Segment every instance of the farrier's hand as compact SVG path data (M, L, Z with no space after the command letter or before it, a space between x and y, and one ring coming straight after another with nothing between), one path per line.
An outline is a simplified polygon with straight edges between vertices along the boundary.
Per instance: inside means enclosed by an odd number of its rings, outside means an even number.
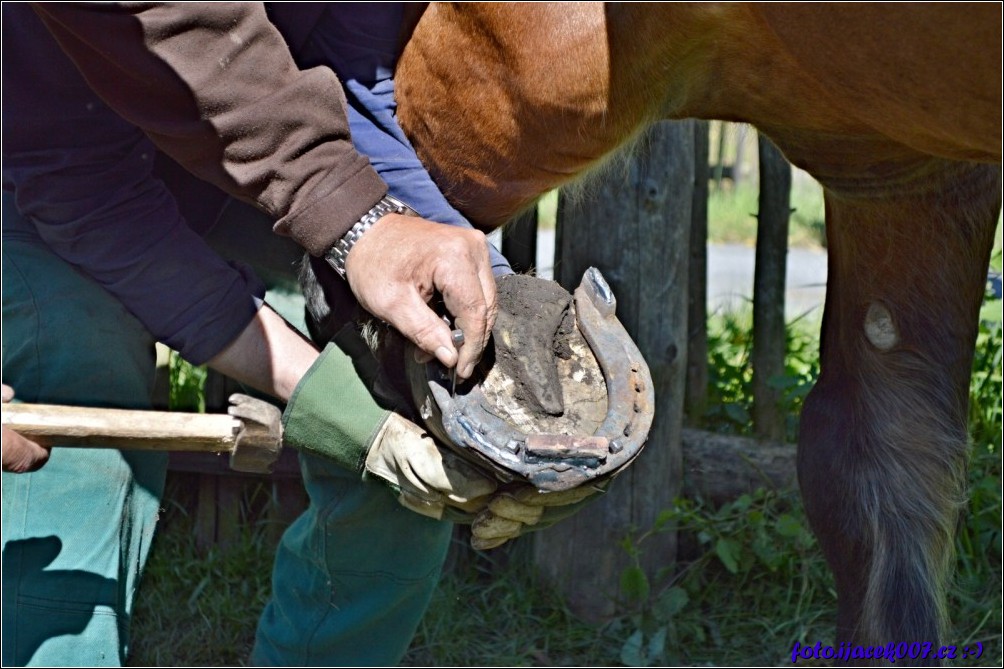
M345 267L349 285L363 308L389 323L424 351L434 356L446 367L457 366L458 376L469 378L485 347L495 319L496 291L485 236L481 232L432 222L416 217L388 213L371 227L357 242L346 258ZM436 291L442 294L447 310L455 317L455 326L464 331L465 341L458 354L452 341L450 329L427 305Z
M395 413L390 413L370 447L365 460L365 469L368 475L379 477L398 491L398 500L404 506L420 514L437 519L443 518L448 506L463 513L472 514L485 510L491 494L498 486L493 478L444 448L440 448L422 428Z
M6 427L2 427L2 469L7 472L24 473L34 471L42 467L47 461L49 457L49 450ZM14 395L13 389L9 386L2 385L2 403L8 403L13 399Z
M439 519L451 519L457 515L467 517L484 510L497 486L495 479L437 445L425 430L381 405L358 375L352 359L334 343L329 343L295 388L282 415L284 444L329 460L367 479L379 479L390 487L402 505L420 514Z

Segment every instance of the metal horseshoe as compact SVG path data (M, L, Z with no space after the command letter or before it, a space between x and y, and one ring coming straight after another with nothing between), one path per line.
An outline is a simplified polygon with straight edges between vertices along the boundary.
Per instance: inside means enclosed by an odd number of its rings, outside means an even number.
M559 491L577 487L593 479L610 476L627 466L641 451L648 437L654 413L654 390L649 368L638 349L616 316L616 300L609 286L597 268L588 268L574 294L577 325L598 363L606 383L608 405L607 416L592 435L574 436L559 434L526 434L490 411L481 387L476 384L467 392L451 396L449 383L436 363L421 366L422 373L409 372L413 393L427 427L441 440L453 446L462 454L488 464L503 481L524 480L542 491Z

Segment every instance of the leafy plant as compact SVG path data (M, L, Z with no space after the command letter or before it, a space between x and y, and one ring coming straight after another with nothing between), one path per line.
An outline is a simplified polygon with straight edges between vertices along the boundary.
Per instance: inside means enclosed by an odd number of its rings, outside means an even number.
M1004 508L1002 501L1002 387L1004 380L1002 373L1002 324L999 318L981 322L974 359L970 401L969 430L972 445L969 475L970 492L968 508L964 514L957 534L956 547L958 559L955 586L950 593L950 606L956 631L955 638L960 645L979 640L985 645L985 657L1000 664L1004 653L1001 634L1004 623L1001 604L1003 547L1001 518Z
M171 351L168 361L169 379L169 409L176 411L188 411L200 413L204 413L206 408L204 388L208 369L204 366L195 366L184 360L176 351Z
M647 666L663 664L778 664L795 642L826 640L832 628L833 581L817 548L795 494L761 490L714 509L699 500L679 499L659 516L651 530L624 540L621 545L635 561L624 573L622 592L635 609L629 618L630 633L622 646L620 659L629 666ZM662 584L650 584L638 561L650 536L669 530L679 531L681 550L695 554L694 559L679 564L676 573Z
M708 326L708 398L702 424L714 432L748 436L752 434L753 397L752 392L752 321L748 312L725 312L710 318ZM781 404L787 417L786 428L788 441L794 443L798 435L798 416L805 398L819 375L818 348L818 324L803 316L790 321L786 329L786 353L784 374L769 379L768 384L781 391Z
M794 492L782 493L761 490L714 509L699 500L677 500L647 532L625 538L621 545L634 563L622 574L621 592L632 610L625 620L619 659L632 667L668 664L789 664L792 644L831 643L835 594L832 578L809 530L800 501ZM973 361L969 429L972 445L970 468L970 504L957 533L957 575L948 599L953 628L946 642L962 646L979 640L986 648L979 665L999 665L1002 657L1002 483L1002 326L999 318L987 320L985 309ZM747 432L751 373L749 368L750 328L742 315L724 314L709 325L711 405L709 420L720 431ZM777 387L791 390L784 400L793 424L805 394L819 373L814 335L799 322L789 329L786 374ZM667 529L679 531L682 559L664 582L651 583L639 563L648 538Z

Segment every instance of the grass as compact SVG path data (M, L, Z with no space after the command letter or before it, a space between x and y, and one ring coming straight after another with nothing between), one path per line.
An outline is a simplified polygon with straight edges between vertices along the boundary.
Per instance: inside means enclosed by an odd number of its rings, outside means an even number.
M536 582L530 565L527 539L522 539L504 554L507 564L499 565L490 555L480 554L464 568L450 570L437 589L430 607L403 662L407 666L583 666L613 656L620 643L619 635L608 627L595 627L578 620L552 591ZM461 551L470 551L464 544L459 547Z
M745 181L733 189L727 181L721 190L712 189L708 202L709 238L710 243L751 244L756 238L756 214L758 210L758 192L756 184ZM821 185L796 170L792 186L791 201L792 212L789 223L789 247L825 248L823 197Z
M460 544L403 663L412 666L563 666L684 664L697 665L789 665L792 643L832 642L835 595L831 576L809 531L796 494L759 492L714 509L697 500L680 500L663 514L659 525L625 540L626 550L643 550L649 536L673 524L680 529L684 560L666 582L641 584L636 575L626 574L622 584L633 606L607 624L592 626L578 620L551 590L536 580L526 537L506 551L479 554ZM232 548L201 553L195 546L190 511L192 484L176 477L170 481L160 528L136 604L130 665L240 665L247 661L258 617L269 592L273 539L262 522L249 522ZM974 364L970 425L972 444L970 507L959 528L957 574L948 599L953 626L947 642L961 645L979 640L986 650L979 660L956 661L958 666L995 666L1002 659L1001 324L989 321L982 326ZM739 315L713 321L710 338L718 404L742 407L748 394L748 326ZM813 379L816 355L812 328L799 322L789 332L788 374L796 378L788 405L793 412L800 405L801 387ZM724 430L741 433L744 423L726 412L718 417Z
M193 520L183 509L174 509L163 516L137 599L131 631L132 642L127 666L242 666L247 662L253 642L256 625L270 591L272 561L275 549L267 539L267 533L262 526L245 526L234 545L225 550L216 548L204 553L196 547L193 537ZM164 498L169 499L181 491L173 485Z

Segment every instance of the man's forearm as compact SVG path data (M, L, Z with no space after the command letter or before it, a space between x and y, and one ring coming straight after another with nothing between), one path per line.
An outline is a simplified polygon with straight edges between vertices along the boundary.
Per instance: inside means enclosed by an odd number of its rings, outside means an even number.
M301 379L317 358L319 353L315 347L266 304L257 313L255 317L235 340L208 362L209 366L234 379L286 402Z

